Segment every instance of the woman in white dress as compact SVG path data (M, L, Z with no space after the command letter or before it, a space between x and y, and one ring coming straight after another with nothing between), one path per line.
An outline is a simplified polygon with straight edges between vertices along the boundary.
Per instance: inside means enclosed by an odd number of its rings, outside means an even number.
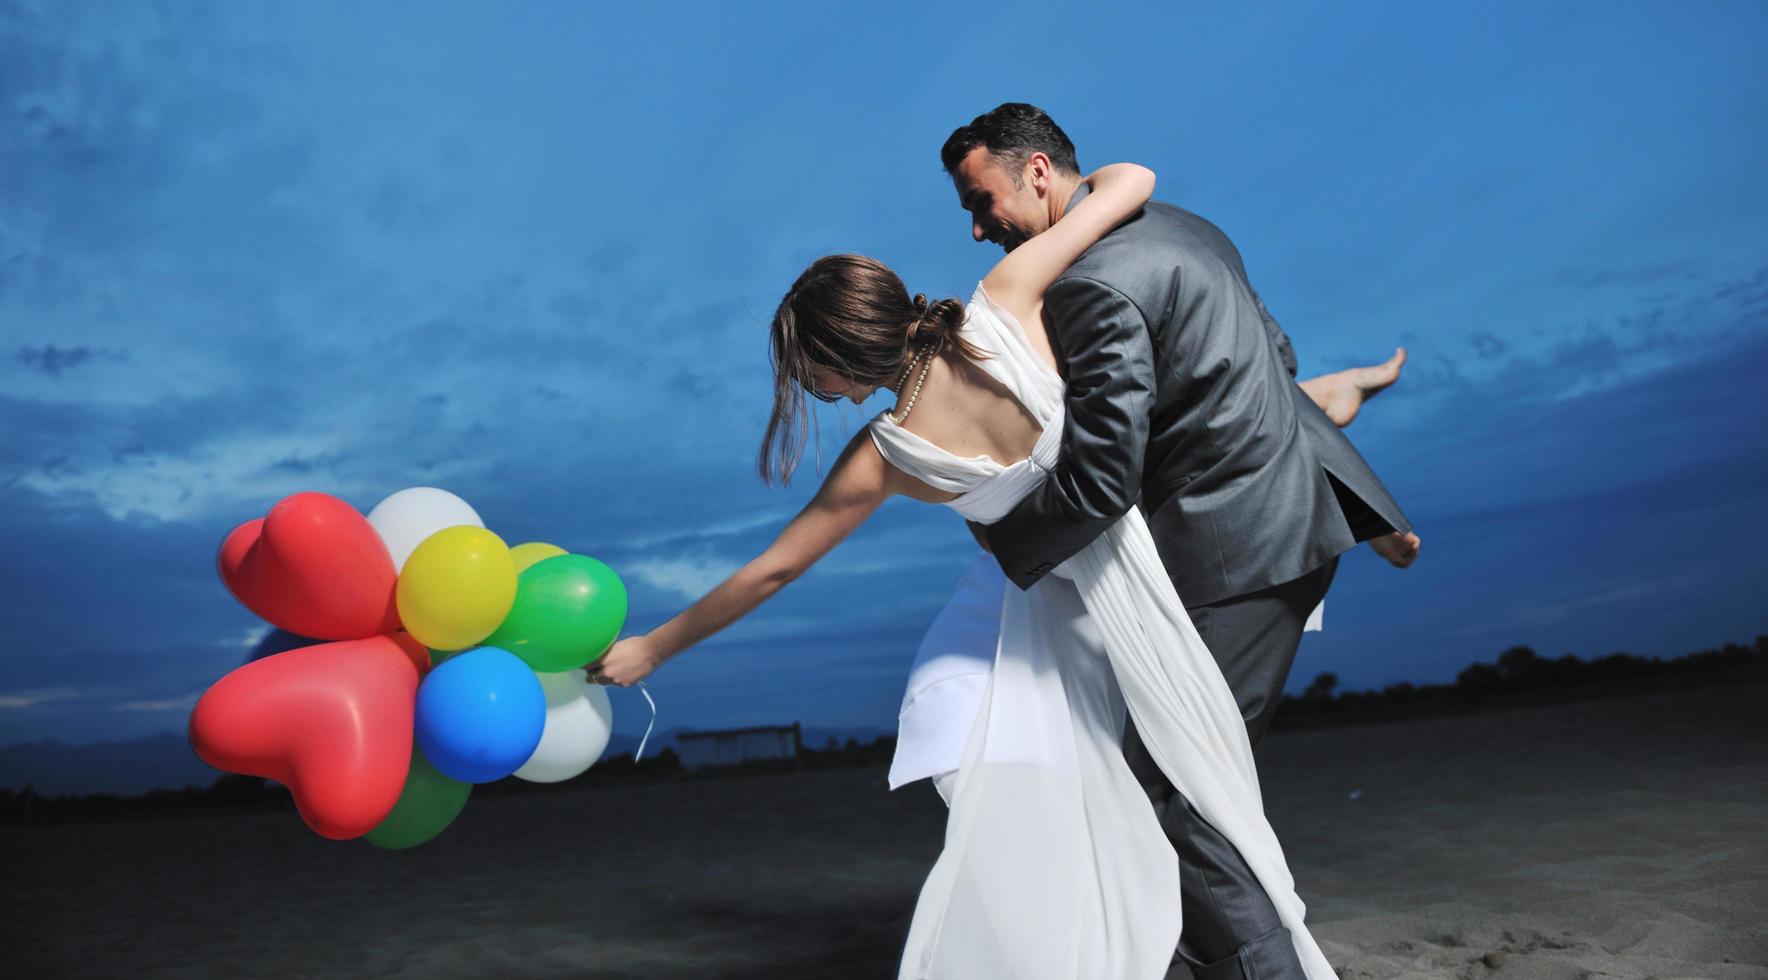
M1165 974L1181 930L1178 860L1120 750L1126 710L1164 774L1245 857L1287 927L1310 980L1335 976L1308 931L1281 849L1265 817L1244 724L1226 683L1178 599L1139 512L1134 510L1029 591L1004 590L997 658L953 788L945 848L922 889L902 960L904 978L1155 978ZM737 620L808 569L894 494L947 505L978 524L996 521L1042 480L1060 451L1064 389L1047 335L1039 328L1043 293L1079 254L1143 205L1153 193L1153 173L1122 163L1088 177L1092 192L1047 231L1010 252L985 278L968 304L913 297L883 264L858 256L831 256L811 265L784 298L771 327L777 398L761 456L764 477L788 477L802 451L807 408L801 396L862 401L883 385L895 388L899 400L850 442L813 499L764 552L664 626L617 643L591 670L603 683L634 684L669 658Z

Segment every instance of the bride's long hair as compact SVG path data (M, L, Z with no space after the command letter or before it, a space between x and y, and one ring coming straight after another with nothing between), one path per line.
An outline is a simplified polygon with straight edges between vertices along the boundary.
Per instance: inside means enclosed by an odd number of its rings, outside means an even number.
M965 305L955 298L930 301L921 293L911 297L901 279L883 263L862 255L844 254L820 258L804 271L782 299L772 320L770 353L774 376L774 407L758 457L759 474L768 484L788 483L803 453L812 420L805 393L829 403L838 399L813 390L814 370L821 367L857 385L888 387L896 384L911 353L930 341L951 344L973 361L989 356L960 336Z

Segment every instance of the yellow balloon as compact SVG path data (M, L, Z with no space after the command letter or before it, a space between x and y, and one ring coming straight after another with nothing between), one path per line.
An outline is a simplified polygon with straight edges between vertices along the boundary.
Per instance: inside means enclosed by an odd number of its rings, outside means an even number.
M514 602L517 576L509 547L497 535L481 527L463 525L443 529L423 540L410 554L397 580L396 603L405 629L423 645L437 650L458 651L472 646L491 634L508 614Z
M566 550L555 545L541 542L527 542L509 549L518 576L530 566L545 559L566 554Z

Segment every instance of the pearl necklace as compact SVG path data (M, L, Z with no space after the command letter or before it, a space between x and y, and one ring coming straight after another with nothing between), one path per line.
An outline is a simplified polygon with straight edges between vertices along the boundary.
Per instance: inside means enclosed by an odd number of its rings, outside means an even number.
M913 390L899 415L887 410L883 413L892 424L901 425L909 415L922 388L934 358L930 354L936 342L930 342L916 352L905 369L897 389L899 393L902 386L906 384L909 373L913 371L918 360L922 361L923 355L927 355L922 365Z

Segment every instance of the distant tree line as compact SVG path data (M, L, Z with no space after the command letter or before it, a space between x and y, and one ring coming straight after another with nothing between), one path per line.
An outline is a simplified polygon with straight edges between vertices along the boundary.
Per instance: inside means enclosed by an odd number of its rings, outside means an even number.
M1506 649L1493 663L1475 663L1462 670L1452 684L1418 685L1398 683L1379 690L1340 693L1336 674L1320 673L1299 696L1285 695L1276 714L1273 729L1290 729L1406 718L1672 689L1768 677L1768 636L1758 636L1752 645L1730 644L1673 658L1646 657L1620 652L1586 660L1571 654L1548 660L1526 645Z

